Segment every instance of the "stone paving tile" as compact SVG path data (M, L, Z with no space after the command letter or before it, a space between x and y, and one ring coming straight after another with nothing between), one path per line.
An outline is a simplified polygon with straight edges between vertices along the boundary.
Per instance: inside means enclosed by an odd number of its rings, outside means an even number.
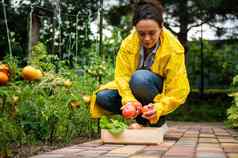
M193 156L195 153L195 149L196 148L192 147L178 146L176 143L176 145L170 148L165 154L166 157L173 156L193 157Z
M176 146L177 144L182 145L192 145L197 143L197 141L190 140L192 141L188 140L179 140L178 142L177 140Z
M198 140L199 139L195 137L195 138L182 137L179 141L183 141L181 140L186 141L193 141L197 142Z
M227 156L229 158L238 158L238 153L228 153Z
M83 151L76 154L77 156L90 157L97 157L101 155L105 154L109 151L101 150L90 150L86 151Z
M188 144L190 145L186 144L185 145L183 144L184 145L176 144L175 147L179 147L178 146L190 148L191 146L191 148L195 148L196 145L194 145L192 144L193 145Z
M184 132L188 130L191 126L187 126L183 125L183 126L180 125L176 127L179 131Z
M206 128L201 128L200 133L205 134L213 134L213 132L212 128L210 128L204 127Z
M176 140L180 139L183 135L184 134L180 132L172 133L174 132L169 132L165 134L164 138L168 140Z
M104 144L93 146L91 146L87 144L88 145L82 144L84 145L80 144L79 145L75 145L70 148L72 148L82 150L110 150L121 147L125 146L126 145L112 144Z
M195 150L200 151L213 152L223 152L223 149L219 147L197 147L197 149Z
M198 140L198 138L187 137L183 137L179 139L178 142L197 142Z
M75 146L71 149L87 150L92 150L96 149L96 147L84 146L82 146L78 145L80 146ZM63 151L65 148L62 148ZM57 149L60 150L62 149ZM98 147L100 147L99 145Z
M200 134L199 137L202 138L215 138L215 135L213 134L208 134L202 133L204 134Z
M173 141L165 141L164 143L157 145L150 145L144 146L146 147L142 150L147 151L159 151L165 153L165 151L166 151L177 142Z
M146 146L144 149L144 151L167 151L169 147L167 146Z
M107 153L105 156L120 156L118 155L126 156L130 156L137 153L138 152L144 149L146 147L143 145L127 145L127 146L115 149Z
M161 158L195 158L192 156L185 156L187 157L183 156L170 156L166 155L163 157Z
M213 128L214 132L217 133L227 133L227 131L222 127L220 128Z
M198 134L184 134L183 137L185 137L188 138L186 137L191 138L197 138L198 136Z
M199 131L187 130L189 131L187 131L183 134L187 135L185 134L192 135L198 135L199 133Z
M223 137L225 138L218 138L219 142L222 143L238 143L238 140L233 138L234 137L225 137L227 138Z
M238 144L236 143L221 143L221 145L223 148L225 152L230 152L233 153L231 152L238 153Z
M79 146L85 146L94 147L102 145L104 143L99 139L93 141L82 143L83 144L79 144Z
M183 153L167 153L169 154L165 154L163 158L193 158L194 157L194 153L185 153L187 154Z
M227 132L215 132L215 135L218 136L229 136L231 135Z
M176 133L183 133L188 130L186 129L188 128L184 128L173 126L175 127L172 126L171 128L170 126L168 132L171 133L169 132Z
M221 148L220 145L221 144L216 143L218 144L208 143L199 143L197 146L197 148L209 148L207 149L212 148Z
M179 152L181 151L170 151L165 154L165 156L169 157L167 156L174 156L189 157L193 157L195 153L196 152L190 151L183 152L185 151L181 152L183 151Z
M230 134L234 137L238 137L238 132L234 133L236 132L230 132Z
M104 147L122 147L127 145L121 144L103 144Z
M161 158L164 153L164 152L159 151L155 151L149 150L151 151L146 150L148 151L143 151L136 154L132 156L129 157L132 158Z
M176 141L169 141L165 140L164 143L160 144L159 143L159 147L165 147L163 146L170 147L176 143Z
M220 139L229 139L234 138L234 137L230 135L228 136L218 136L215 138Z
M101 146L96 147L92 150L104 150L108 151L118 148L123 147L121 146L116 146L110 145L112 146L103 145Z
M77 148L79 149L75 148L65 148L61 149L55 150L51 152L48 153L57 154L61 154L72 153L76 153L81 152L86 150L88 149L83 149Z
M217 139L213 138L199 138L199 143L217 143L218 142Z
M196 154L196 158L226 158L225 154L221 152L219 153L204 152L197 152Z
M64 158L64 155L60 154L42 154L40 155L39 155L31 157L32 158Z
M108 156L104 155L99 157L100 158L128 158L128 156L124 156L116 155L106 155ZM85 158L87 157L82 157ZM81 156L80 158L82 158Z
M169 130L166 134L164 138L164 143L157 145L134 145L112 144L104 144L99 140L84 143L56 150L38 155L31 158L238 158L238 132L234 130L229 129L225 129L221 124L197 123L177 123L175 122L173 126L169 126Z

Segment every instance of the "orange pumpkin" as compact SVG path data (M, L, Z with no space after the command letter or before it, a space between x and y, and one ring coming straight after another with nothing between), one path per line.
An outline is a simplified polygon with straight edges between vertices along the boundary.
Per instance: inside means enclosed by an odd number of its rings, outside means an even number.
M27 80L31 81L36 80L37 80L41 79L43 75L41 71L32 67L33 66L27 66L23 68L22 73L23 74L21 74L24 79Z
M8 75L4 72L0 71L0 85L5 85L7 83L9 79Z
M9 67L7 64L1 64L0 67L0 72L4 72L5 73L9 76L9 70L10 72Z

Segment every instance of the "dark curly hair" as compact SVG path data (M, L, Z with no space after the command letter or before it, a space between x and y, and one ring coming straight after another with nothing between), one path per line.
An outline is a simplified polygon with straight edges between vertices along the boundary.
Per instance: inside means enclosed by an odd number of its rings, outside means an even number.
M158 23L160 27L162 27L163 21L163 8L161 4L158 0L140 0L140 1L136 3L134 10L134 14L132 22L134 27L140 20L142 20L149 19L154 20Z

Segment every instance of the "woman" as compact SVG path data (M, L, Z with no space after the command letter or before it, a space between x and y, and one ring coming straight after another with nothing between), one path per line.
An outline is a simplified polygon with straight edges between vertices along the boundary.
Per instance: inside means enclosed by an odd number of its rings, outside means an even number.
M114 113L117 114L121 114L123 110L133 104L133 105L139 112L130 118L136 118L137 123L144 125L156 126L160 126L164 116L175 110L180 105L184 103L189 92L189 86L184 59L184 49L175 36L163 26L163 21L162 8L159 2L154 0L145 0L142 2L138 3L134 12L133 21L134 28L131 32L122 42L116 59L115 80L107 84L100 87L93 95L90 105L90 110L92 117L97 118L104 114ZM141 106L148 110L143 110L141 113Z

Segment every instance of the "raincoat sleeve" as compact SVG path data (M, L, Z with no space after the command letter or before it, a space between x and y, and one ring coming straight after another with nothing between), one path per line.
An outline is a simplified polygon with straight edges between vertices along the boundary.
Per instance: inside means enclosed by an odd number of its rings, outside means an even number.
M187 77L186 69L184 59L184 52L182 51L180 52L172 53L164 72L165 74L163 89L162 93L157 95L154 99L154 105L156 109L157 115L157 120L155 121L158 121L160 116L162 115L166 115L171 112L175 110L178 106L184 103L190 91L189 84Z
M133 72L132 68L133 62L131 59L132 59L132 55L129 48L127 46L126 41L123 41L117 55L116 60L115 77L115 81L117 85L119 93L122 98L122 105L125 105L127 102L132 101L137 101L133 95L130 89L129 85L129 81Z

